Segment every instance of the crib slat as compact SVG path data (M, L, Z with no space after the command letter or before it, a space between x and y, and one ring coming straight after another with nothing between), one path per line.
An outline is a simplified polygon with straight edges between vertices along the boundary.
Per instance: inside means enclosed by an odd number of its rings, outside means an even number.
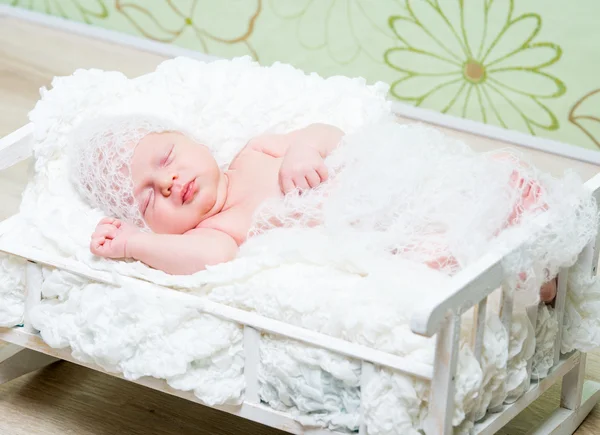
M534 333L534 338L537 325L538 309L539 311L540 303L526 307L526 311L529 319L533 327ZM533 355L527 362L527 371L529 379L531 380L532 376Z
M260 359L260 331L245 325L243 333L243 341L245 361L244 364L244 374L246 386L245 393L245 401L252 403L260 403L259 392L259 388L258 371Z
M513 304L513 290L507 285L502 285L502 292L500 314L501 320L504 327L510 335L511 326L512 322Z
M600 228L598 232L596 238L591 245L590 250L591 248L591 258L589 266L590 268L590 272L592 276L596 276L597 272L598 265L600 253ZM600 195L596 194L595 196L598 203L600 203Z
M586 246L580 255L577 261L577 265L583 269L590 270L590 274L591 273L593 277L596 273L596 269L598 258L598 254L596 246L597 241L595 241Z
M569 271L568 268L562 268L559 270L557 292L555 302L555 310L558 330L555 338L554 347L554 365L558 364L560 358L562 341L563 323L566 300L568 276Z
M30 313L33 308L41 302L41 289L43 281L41 266L32 262L28 262L26 266L26 294L24 320L24 329L28 332L35 333L39 332L32 326L30 319Z
M507 284L503 284L502 287L501 299L500 316L502 324L505 329L507 333L508 341L508 345L510 348L510 341L512 320L513 308L513 291ZM503 407L503 403L490 409L490 412L500 412ZM506 394L506 380L504 380L502 387L502 391Z
M460 316L452 313L445 318L437 334L435 353L434 372L432 381L430 385L430 404L427 419L424 426L426 435L448 435L453 433L452 420L454 409L455 380L458 358L460 327Z
M478 363L481 363L483 348L483 344L485 332L487 305L487 297L484 297L474 308L474 318L471 340L471 344L474 355ZM474 410L466 417L474 423L476 415ZM477 405L475 408L479 407L480 396L476 399Z
M478 363L480 363L482 354L486 320L487 302L487 297L484 297L474 308L475 312L474 317L474 324L475 328L472 332L472 346L475 357Z
M367 435L367 427L365 419L364 405L363 398L363 393L366 387L373 377L375 373L375 366L371 363L364 361L362 362L360 383L361 391L361 418L360 422L359 435Z

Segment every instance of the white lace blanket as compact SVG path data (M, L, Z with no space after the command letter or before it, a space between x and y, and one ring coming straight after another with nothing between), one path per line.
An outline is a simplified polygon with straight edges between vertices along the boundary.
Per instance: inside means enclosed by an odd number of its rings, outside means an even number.
M387 159L398 168L414 169L396 177L396 181L418 183L393 192L409 192L411 187L423 186L418 169L435 162L440 171L442 160L434 151L436 143L466 169L458 154L470 155L469 150L430 131L418 129L399 130L388 124L393 119L383 83L368 87L362 80L336 77L325 80L279 64L266 69L246 59L205 63L183 58L164 62L155 72L131 81L115 72L83 71L53 81L53 89L45 92L30 117L35 126L35 175L25 192L20 212L25 221L8 236L63 257L73 258L93 268L136 277L321 332L429 363L433 361L433 340L411 334L408 325L417 298L439 297L449 276L403 257L386 255L380 250L363 250L369 243L354 231L341 243L344 233L333 234L331 224L319 229L284 228L253 238L243 248L237 260L188 277L172 277L138 263L109 261L93 257L88 250L89 237L101 214L83 204L67 181L65 151L67 134L83 117L110 112L130 113L144 111L177 118L211 146L218 161L224 166L250 138L264 131L288 131L311 122L329 122L347 131L349 143L380 142L403 136L406 146L395 153L397 159L413 156L412 161ZM71 346L74 356L135 379L145 375L162 378L175 388L192 391L208 404L239 403L244 390L241 330L239 326L198 312L153 291L153 284L140 282L139 286L118 288L88 282L64 272L46 270L42 304L30 316L46 342L55 347ZM359 391L360 364L329 352L266 336L261 343L261 398L276 408L292 410L302 422L347 430L357 429L360 394L366 397L369 434L416 433L426 413L427 384L382 369L365 391ZM482 366L477 365L466 345L461 352L456 394L457 406L454 422L458 426L470 410L481 416L487 407L516 398L528 383L524 362L534 353L533 328L521 312L515 313L509 349L506 332L493 311L488 318ZM512 260L530 272L573 261L582 241L590 237L589 208L576 208L582 217L562 206L556 208L556 221L566 226L557 238L549 234L546 247L563 246L558 257L539 256L539 245ZM2 260L0 324L15 325L22 316L22 284L19 260ZM576 178L570 174L563 180L545 179L549 186L564 186L547 200L560 205L557 195L566 193L571 205L585 197ZM492 244L487 240L466 244L455 237L451 240L464 266ZM431 212L440 217L444 208L461 235L469 228L455 213L462 211L432 201ZM509 232L493 244L506 242L518 235ZM582 319L589 319L599 311L588 309ZM388 164L381 173L391 175L393 167ZM482 233L490 229L473 219ZM357 179L364 181L371 173L363 171ZM465 335L470 325L468 317L463 324ZM416 219L395 221L414 225ZM460 181L460 174L455 172L450 179ZM377 134L385 124L390 131ZM373 199L381 202L389 192ZM577 312L584 303L569 308ZM507 377L507 390L500 388ZM472 173L483 178L481 169Z

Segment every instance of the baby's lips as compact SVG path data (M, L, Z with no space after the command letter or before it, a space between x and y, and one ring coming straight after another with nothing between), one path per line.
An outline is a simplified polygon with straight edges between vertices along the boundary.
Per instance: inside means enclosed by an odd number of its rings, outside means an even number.
M170 190L170 195L172 198L170 199L175 199L180 201L181 203L182 201L182 196L185 185L186 184L182 184L176 183L178 184L173 184Z

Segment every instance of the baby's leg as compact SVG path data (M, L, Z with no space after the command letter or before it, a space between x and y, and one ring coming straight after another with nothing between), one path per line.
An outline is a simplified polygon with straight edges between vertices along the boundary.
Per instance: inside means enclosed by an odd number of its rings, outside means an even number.
M528 211L542 211L547 209L547 205L541 199L542 193L542 189L536 180L528 180L523 177L516 171L511 176L510 182L512 187L521 191L521 194L516 203L515 203L506 223L506 227L508 227L519 223L524 213Z
M548 206L542 199L542 188L537 180L524 177L518 170L514 170L509 181L511 187L520 190L521 194L514 206L503 229L518 224L525 212L530 211L542 211L547 210ZM540 290L540 300L544 302L550 302L555 298L557 290L557 277L543 284ZM515 159L511 156L502 154L495 157L499 159ZM518 162L521 167L528 167L522 162Z
M518 169L514 169L509 180L509 186L521 193L514 204L510 214L502 229L518 224L524 213L528 211L542 211L547 209L547 205L542 201L542 188L538 181L523 174ZM527 164L519 160L514 156L507 153L502 153L492 157L497 160L512 160L517 166L525 169L529 167Z
M527 178L516 168L511 175L509 182L511 187L519 190L521 194L514 205L509 216L502 229L518 224L525 212L538 210L542 211L547 209L547 204L542 201L542 188L538 181L534 179ZM422 253L430 253L432 258L424 262L430 267L452 273L458 271L460 267L456 259L449 254L446 255L443 250L427 250ZM555 298L557 289L557 279L555 278L543 284L540 290L540 299L544 302L550 302ZM508 154L501 154L494 157L500 159L514 159L514 157ZM526 168L526 165L522 162L516 162L522 167ZM526 279L525 274L520 278ZM437 251L440 255L435 255Z
M446 245L437 240L440 237L435 237L436 240L420 241L422 242L407 245L400 250L394 249L391 251L393 255L401 255L408 259L422 263L433 269L452 275L461 269L457 260L449 251Z

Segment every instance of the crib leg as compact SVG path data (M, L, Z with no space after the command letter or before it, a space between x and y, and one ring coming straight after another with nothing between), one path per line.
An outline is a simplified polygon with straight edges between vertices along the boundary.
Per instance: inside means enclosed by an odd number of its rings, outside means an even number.
M573 434L585 418L600 399L600 384L592 381L585 381L586 354L582 353L579 363L575 366L563 377L562 386L560 407L551 414L549 418L529 434L541 435L544 434L562 435Z
M0 347L0 385L10 381L28 373L35 371L59 360L60 359L12 344L8 344Z
M582 353L579 363L564 376L562 382L561 398L560 407L569 410L575 410L580 407L582 399L583 384L585 379L586 361L586 354Z
M581 403L579 407L573 410L560 407L555 410L540 426L529 432L529 435L572 435L577 429L593 408L600 400L600 383L587 380L583 383L582 390L582 394L580 398ZM573 370L577 370L576 366Z

